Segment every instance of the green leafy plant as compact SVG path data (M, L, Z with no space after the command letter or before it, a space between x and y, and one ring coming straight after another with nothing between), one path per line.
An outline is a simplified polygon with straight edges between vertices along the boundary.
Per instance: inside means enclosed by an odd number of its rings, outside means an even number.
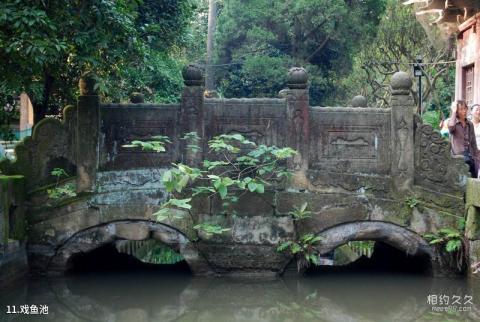
M300 206L301 207L294 206L294 210L289 212L288 214L290 214L293 218L295 221L302 220L308 218L310 218L312 214L312 212L307 210L308 205L307 201Z
M67 183L60 185L60 181L62 177L68 178L69 176L65 170L61 168L54 168L51 172L52 176L56 177L56 182L54 188L50 189L47 189L48 196L52 199L59 199L67 197L72 197L76 196L75 187L75 183Z
M346 244L350 247L350 249L359 256L365 256L370 258L372 256L374 248L375 242L373 241L351 241Z
M301 236L298 240L294 241L287 241L282 243L277 247L277 251L282 252L286 251L294 255L297 259L297 268L299 272L303 269L308 268L311 264L315 265L319 265L319 259L320 255L315 245L323 239L319 236L309 233L308 233Z
M232 230L229 228L224 228L221 226L217 224L205 223L200 223L202 224L195 225L193 228L197 230L202 231L207 235L223 234L223 233Z
M423 236L431 245L442 248L448 253L450 253L454 256L457 268L460 272L462 269L465 256L465 244L463 231L453 228L441 228L438 232L434 233L428 233Z
M416 207L420 204L420 201L414 197L408 197L405 201L405 203L408 208L412 209Z
M159 135L160 136L153 136L147 141L134 140L129 144L121 146L123 147L130 148L134 148L138 147L142 148L143 151L164 152L166 151L165 146L167 143L171 143L171 142L168 137Z
M199 167L190 166L182 163L173 163L171 168L164 172L162 179L165 188L170 195L168 199L153 216L159 221L181 219L189 215L194 229L204 232L206 235L221 234L230 229L216 224L198 222L192 212L192 198L217 198L221 200L224 214L233 213L228 207L237 202L245 193L256 193L263 194L266 188L274 189L291 175L286 166L286 160L294 156L297 152L289 147L283 148L256 144L240 134L223 134L214 137L208 141L208 155L213 156L212 160L205 159ZM165 136L156 136L147 141L136 140L123 147L134 148L141 147L143 151L166 152L166 144L171 142ZM194 152L200 150L200 139L197 133L191 132L185 134L181 139L186 141L186 148Z
M424 235L425 239L432 245L437 244L445 244L445 251L450 252L458 251L462 246L462 234L459 230L451 228L442 228L436 233L430 233Z

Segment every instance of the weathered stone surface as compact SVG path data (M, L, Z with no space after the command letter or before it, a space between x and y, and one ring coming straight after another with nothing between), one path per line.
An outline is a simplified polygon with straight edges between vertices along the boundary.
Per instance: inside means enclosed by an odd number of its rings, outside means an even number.
M204 79L203 70L200 66L194 64L190 64L186 66L185 66L182 71L182 75L186 86L203 86L205 81Z
M360 110L356 108L332 107L312 107L310 111L310 130L311 128L309 147L309 169L342 174L365 174L386 175L390 173L391 147L390 109L367 108ZM335 179L334 183L339 182Z
M222 205L224 201L219 198L213 198L210 209L212 215L220 214L225 212L229 214L237 214L241 216L270 216L274 214L275 206L274 193L267 191L264 194L252 193L249 192L241 194L238 201L235 203L233 203L227 207L223 207Z
M146 224L142 223L117 223L115 226L116 231L115 232L116 237L118 238L130 240L144 240L148 238L150 233L149 228Z
M179 109L179 104L102 104L100 108L101 114L101 132L99 154L99 170L123 170L145 168L169 167L176 158L175 145L167 145L165 153L159 153L143 151L139 148L127 148L122 146L129 144L134 140L149 140L152 136L163 135L172 138L176 137L176 128L175 124L176 114Z
M308 232L321 232L341 226L350 231L343 238L369 238L385 240L404 250L421 243L415 235L455 226L454 219L464 213L465 167L462 160L451 160L448 147L436 132L413 117L414 105L410 92L411 79L404 73L393 75L391 108L310 107L308 90L308 76L303 68L291 70L283 99L256 98L250 99L204 99L203 73L197 66L188 66L184 71L185 85L181 104L101 104L90 80L84 78L77 106L65 109L65 121L45 120L37 124L32 136L17 147L17 162L0 164L2 173L25 173L28 190L36 189L30 196L27 218L29 226L29 252L33 267L44 269L52 261L52 269L65 269L71 256L120 239L142 240L153 237L180 251L195 272L225 274L279 274L290 258L276 251L276 245L280 242ZM204 159L215 159L220 156L208 151L208 139L223 133L240 133L258 144L294 147L299 153L286 164L294 173L293 179L285 189L276 193L244 194L236 205L223 209L219 199L196 198L190 213L182 211L161 223L154 222L153 215L168 196L160 178L173 161L196 165ZM53 202L39 186L53 179L49 174L53 167L61 167L71 174L77 173L78 192L84 192L73 198ZM166 135L172 139L172 144L166 144L167 153L154 153L123 147L133 140L146 140L155 135ZM467 189L467 204L470 208L467 220L467 237L478 239L476 207L480 190L473 182ZM312 211L312 218L294 224L288 212L308 201L308 210ZM217 236L193 229L194 225L206 222L231 229ZM184 132L196 131L201 140L202 151L193 151L186 146L194 141L180 140ZM421 204L413 210L404 205L408 197L420 199ZM1 226L6 227L6 211L2 207ZM365 99L357 97L354 106L365 106ZM443 216L441 211L454 215ZM5 240L4 230L0 239Z
M56 179L50 173L53 168L58 167L63 168L70 175L75 175L76 170L75 165L75 132L76 118L75 108L70 107L66 107L64 111L64 120L63 122L50 118L46 118L37 123L34 129L31 137L27 137L15 147L16 160L13 162L6 160L0 162L0 170L3 174L14 175L23 175L26 179L26 188L29 190L53 181Z
M98 169L99 153L100 119L99 100L99 96L88 94L78 97L77 110L76 141L76 153L77 187L77 192L93 191L97 169Z
M386 176L356 174L352 174L343 172L339 172L315 170L308 170L307 175L310 183L309 190L318 193L328 193L369 195L383 198L388 196L391 191L391 178ZM343 163L339 163L338 168L344 170Z
M25 192L25 182L23 176L6 176L0 175L0 253L3 246L8 244L9 239L16 240L26 240L25 208L25 201L26 197Z
M206 140L210 139L214 136L224 134L240 133L250 140L259 144L285 146L286 137L282 135L286 125L285 123L286 103L286 99L271 99L259 98L251 99L244 98L240 99L205 99L205 128ZM208 153L205 158L212 159ZM203 148L207 151L206 141Z
M439 192L451 194L463 197L466 181L469 176L468 167L463 161L463 157L457 158L452 158L450 143L442 137L439 132L435 130L428 124L424 124L420 117L415 117L415 139L415 184L426 188L438 193ZM477 189L473 183L467 189L474 196Z
M260 274L271 275L280 274L290 259L290 258L283 253L276 252L276 246L258 245L220 244L202 243L197 244L199 249L206 259L214 271L218 274L249 275L255 275ZM263 259L260 262L259 258Z
M471 277L480 278L480 274L479 273L473 274L474 270L473 271L472 265L480 265L480 240L476 240L474 241L470 241L469 244L469 274Z
M299 67L291 67L288 73L287 80L288 85L290 89L303 89L307 87L308 81L308 75L307 71L303 68Z
M456 227L458 217L453 216L450 214L443 214L433 209L422 207L421 212L417 207L412 210L412 214L409 228L421 235L430 232L436 232L442 228L449 227Z
M381 241L403 251L412 256L421 255L433 256L433 251L428 243L417 234L400 226L389 223L372 221L362 221L360 222L348 223L332 227L325 230L318 235L323 238L319 245L320 253L324 254L349 241L354 240L372 240Z
M467 215L465 227L465 235L468 239L473 240L479 240L480 238L480 208L476 207L477 206L470 205L467 209Z
M361 108L367 107L367 100L364 96L360 95L356 95L352 100L352 104L351 102L352 107L363 107Z
M0 287L4 287L9 284L13 283L19 279L25 277L28 272L28 268L26 248L26 242L12 241L7 242L6 244L0 244Z
M466 203L467 207L470 205L477 206L475 207L480 207L480 180L478 179L468 178L466 182L467 187L466 192Z
M150 321L149 317L149 313L146 310L142 309L137 309L131 308L133 309L127 309L116 312L115 317L116 315L116 322L129 322L131 321L146 322Z
M398 72L393 75L391 82L392 90L392 99L390 103L391 109L391 144L390 148L391 154L391 175L393 180L394 190L402 192L411 192L414 182L414 176L415 170L414 165L415 161L414 156L414 118L412 106L414 106L414 102L409 90L412 83L409 75L403 72Z
M240 244L255 244L260 245L264 244L271 245L276 245L285 241L294 239L295 233L293 221L290 216L280 217L266 217L262 216L244 217L236 216L233 221L233 241Z
M409 90L411 87L413 83L411 78L409 74L405 72L396 72L392 77L391 81L391 85L392 89L397 90Z

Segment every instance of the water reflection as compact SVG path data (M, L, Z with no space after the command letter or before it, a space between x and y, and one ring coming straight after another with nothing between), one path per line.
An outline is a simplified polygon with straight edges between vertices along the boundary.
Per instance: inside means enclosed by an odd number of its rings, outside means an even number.
M271 281L192 278L185 274L161 273L149 271L141 272L91 273L59 278L32 279L22 286L1 291L0 303L2 307L1 321L90 321L107 322L180 321L185 322L250 321L336 321L471 321L480 320L480 307L477 303L480 298L479 285L462 280L428 278L423 276L386 274L327 274ZM432 294L441 295L473 295L473 304L470 312L452 313L435 313L427 302L427 296ZM5 314L6 304L19 306L23 304L48 304L50 314L41 316L13 314Z

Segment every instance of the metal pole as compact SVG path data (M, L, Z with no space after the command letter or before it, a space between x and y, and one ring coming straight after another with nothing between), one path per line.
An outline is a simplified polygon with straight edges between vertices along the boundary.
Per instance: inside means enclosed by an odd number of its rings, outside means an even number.
M418 98L419 96L419 100L418 104L419 104L420 115L421 117L423 113L422 108L422 80L421 82L422 77L420 75L419 77L419 82L418 80L419 89L419 93Z

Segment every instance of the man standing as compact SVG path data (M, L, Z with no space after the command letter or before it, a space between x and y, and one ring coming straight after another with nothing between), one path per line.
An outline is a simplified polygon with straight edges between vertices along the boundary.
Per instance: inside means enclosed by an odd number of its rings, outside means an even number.
M453 102L451 108L451 112L448 123L448 127L450 134L450 140L453 155L463 155L464 161L468 166L472 177L476 178L477 176L478 162L480 155L476 142L473 123L467 119L468 108L465 102L461 100Z

